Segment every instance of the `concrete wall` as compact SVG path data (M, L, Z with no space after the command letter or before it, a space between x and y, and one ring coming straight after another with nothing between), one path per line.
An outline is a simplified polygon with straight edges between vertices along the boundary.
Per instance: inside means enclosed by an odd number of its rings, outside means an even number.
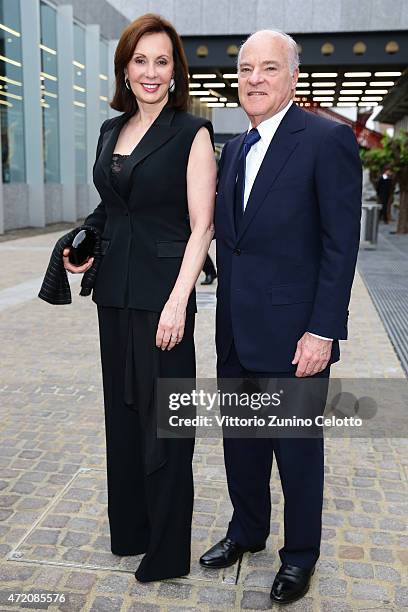
M121 33L128 23L128 19L110 3L105 0L53 0L54 4L59 5L72 5L74 16L86 25L91 24L99 24L101 29L102 36L108 39L114 39L119 38Z
M182 35L245 34L264 28L280 29L292 33L329 32L374 31L403 30L408 28L408 0L402 0L137 0L108 0L109 3L131 20L146 12L157 12L169 19Z
M28 227L30 225L29 214L29 185L25 183L14 183L10 184L3 184L4 227L4 230Z
M91 210L90 201L90 186L86 184L76 184L76 197L77 213L76 218L81 219L87 216Z
M46 224L57 223L63 219L62 210L62 184L49 183L44 185L45 211L45 220Z
M235 108L213 108L213 125L215 134L239 134L247 130L249 125L249 121L244 111L239 107Z

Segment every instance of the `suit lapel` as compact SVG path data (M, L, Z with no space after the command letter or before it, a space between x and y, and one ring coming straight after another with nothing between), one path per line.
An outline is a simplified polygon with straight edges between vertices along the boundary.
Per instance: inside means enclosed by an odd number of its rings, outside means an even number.
M178 133L181 127L171 125L175 112L173 108L165 107L141 139L129 157L125 160L120 177L120 181L127 185L129 184L131 174L136 165L140 163L155 151L161 147Z
M227 213L232 234L235 238L236 232L234 215L235 199L235 189L239 157L241 152L244 139L246 135L245 131L237 140L234 144L234 150L232 151L229 165L226 171L225 185L229 187L225 192L225 205L227 208Z
M120 132L125 122L130 118L131 114L126 113L116 118L111 128L104 132L101 152L98 161L108 182L110 179L110 170L112 159L112 155Z
M104 132L101 152L94 168L95 181L100 192L99 184L103 189L108 191L108 197L117 201L120 205L125 207L127 206L126 202L117 192L112 185L110 175L112 159L112 155L121 129L124 124L132 114L124 113L124 114L116 118L111 128Z
M124 187L129 184L131 174L135 166L156 150L162 146L178 132L180 128L171 125L175 113L174 109L168 107L164 107L159 115L136 146L130 155L123 163L122 170L119 175L119 185ZM122 205L127 206L125 198L120 196L112 186L110 178L110 170L112 159L112 155L116 145L121 129L126 122L132 115L132 113L125 113L118 117L111 128L104 133L101 152L97 164L98 167L102 170L104 187L109 189L110 196L116 198ZM121 189L121 193L126 193L127 189Z
M288 162L299 142L297 133L305 128L305 112L300 109L293 103L282 120L270 144L260 167L252 188L239 230L238 239L239 241L246 230L264 201L267 194L272 187L275 181L284 167Z

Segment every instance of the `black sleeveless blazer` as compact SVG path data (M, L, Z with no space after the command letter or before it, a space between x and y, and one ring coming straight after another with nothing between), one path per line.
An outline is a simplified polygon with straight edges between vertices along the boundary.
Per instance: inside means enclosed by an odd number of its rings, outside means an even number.
M166 106L130 155L124 162L119 177L120 196L111 184L110 171L112 156L121 128L131 115L125 114L105 121L101 128L94 168L94 182L101 198L101 204L86 218L85 223L97 227L102 233L102 243L103 257L98 271L92 298L98 305L112 307L127 307L160 312L166 302L178 276L185 248L191 232L188 217L187 184L186 176L189 154L193 140L198 130L203 126L208 128L213 143L213 127L208 120ZM195 290L188 301L187 312L196 312Z

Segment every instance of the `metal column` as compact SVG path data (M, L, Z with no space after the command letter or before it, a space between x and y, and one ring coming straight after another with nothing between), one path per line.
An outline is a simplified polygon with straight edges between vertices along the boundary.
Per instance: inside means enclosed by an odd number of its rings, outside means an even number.
M109 95L109 99L111 100L113 96L115 89L116 81L115 83L114 62L114 57L117 45L119 41L114 39L109 40L108 47L108 73ZM118 112L113 109L109 108L108 114L110 118L118 115Z
M89 200L89 213L99 204L99 196L93 184L92 171L93 165L95 161L95 155L100 126L100 62L100 25L88 25L86 28L85 47L86 57L86 123L87 177Z
M75 222L77 218L76 207L76 183L75 160L75 139L73 74L73 9L71 5L62 5L57 8L57 32L58 54L58 99L60 135L60 171L62 194L62 220L68 222Z
M36 227L45 227L44 171L42 111L40 101L41 97L40 80L41 63L40 46L40 19L39 2L24 2L24 8L21 12L21 31L23 70L24 96L23 100L25 153L26 165L26 180L28 187L29 225Z

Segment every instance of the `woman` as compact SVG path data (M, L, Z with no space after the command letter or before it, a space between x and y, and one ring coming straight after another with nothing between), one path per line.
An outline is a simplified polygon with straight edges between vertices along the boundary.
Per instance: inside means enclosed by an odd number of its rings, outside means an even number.
M189 96L187 61L178 35L171 24L159 16L148 13L130 24L122 33L115 55L116 91L110 106L124 114L104 122L101 129L94 168L94 181L103 201L84 222L102 231L103 258L98 271L93 294L98 310L104 395L107 454L108 507L112 553L119 555L134 555L145 553L135 575L138 580L144 582L187 575L190 568L191 527L193 501L192 459L194 439L157 439L154 405L154 382L156 378L195 378L194 323L196 308L194 286L203 265L213 234L213 212L215 192L216 168L213 152L211 122L186 113ZM78 268L69 263L67 248L64 252L64 267L72 272L85 272L92 264L92 259Z

